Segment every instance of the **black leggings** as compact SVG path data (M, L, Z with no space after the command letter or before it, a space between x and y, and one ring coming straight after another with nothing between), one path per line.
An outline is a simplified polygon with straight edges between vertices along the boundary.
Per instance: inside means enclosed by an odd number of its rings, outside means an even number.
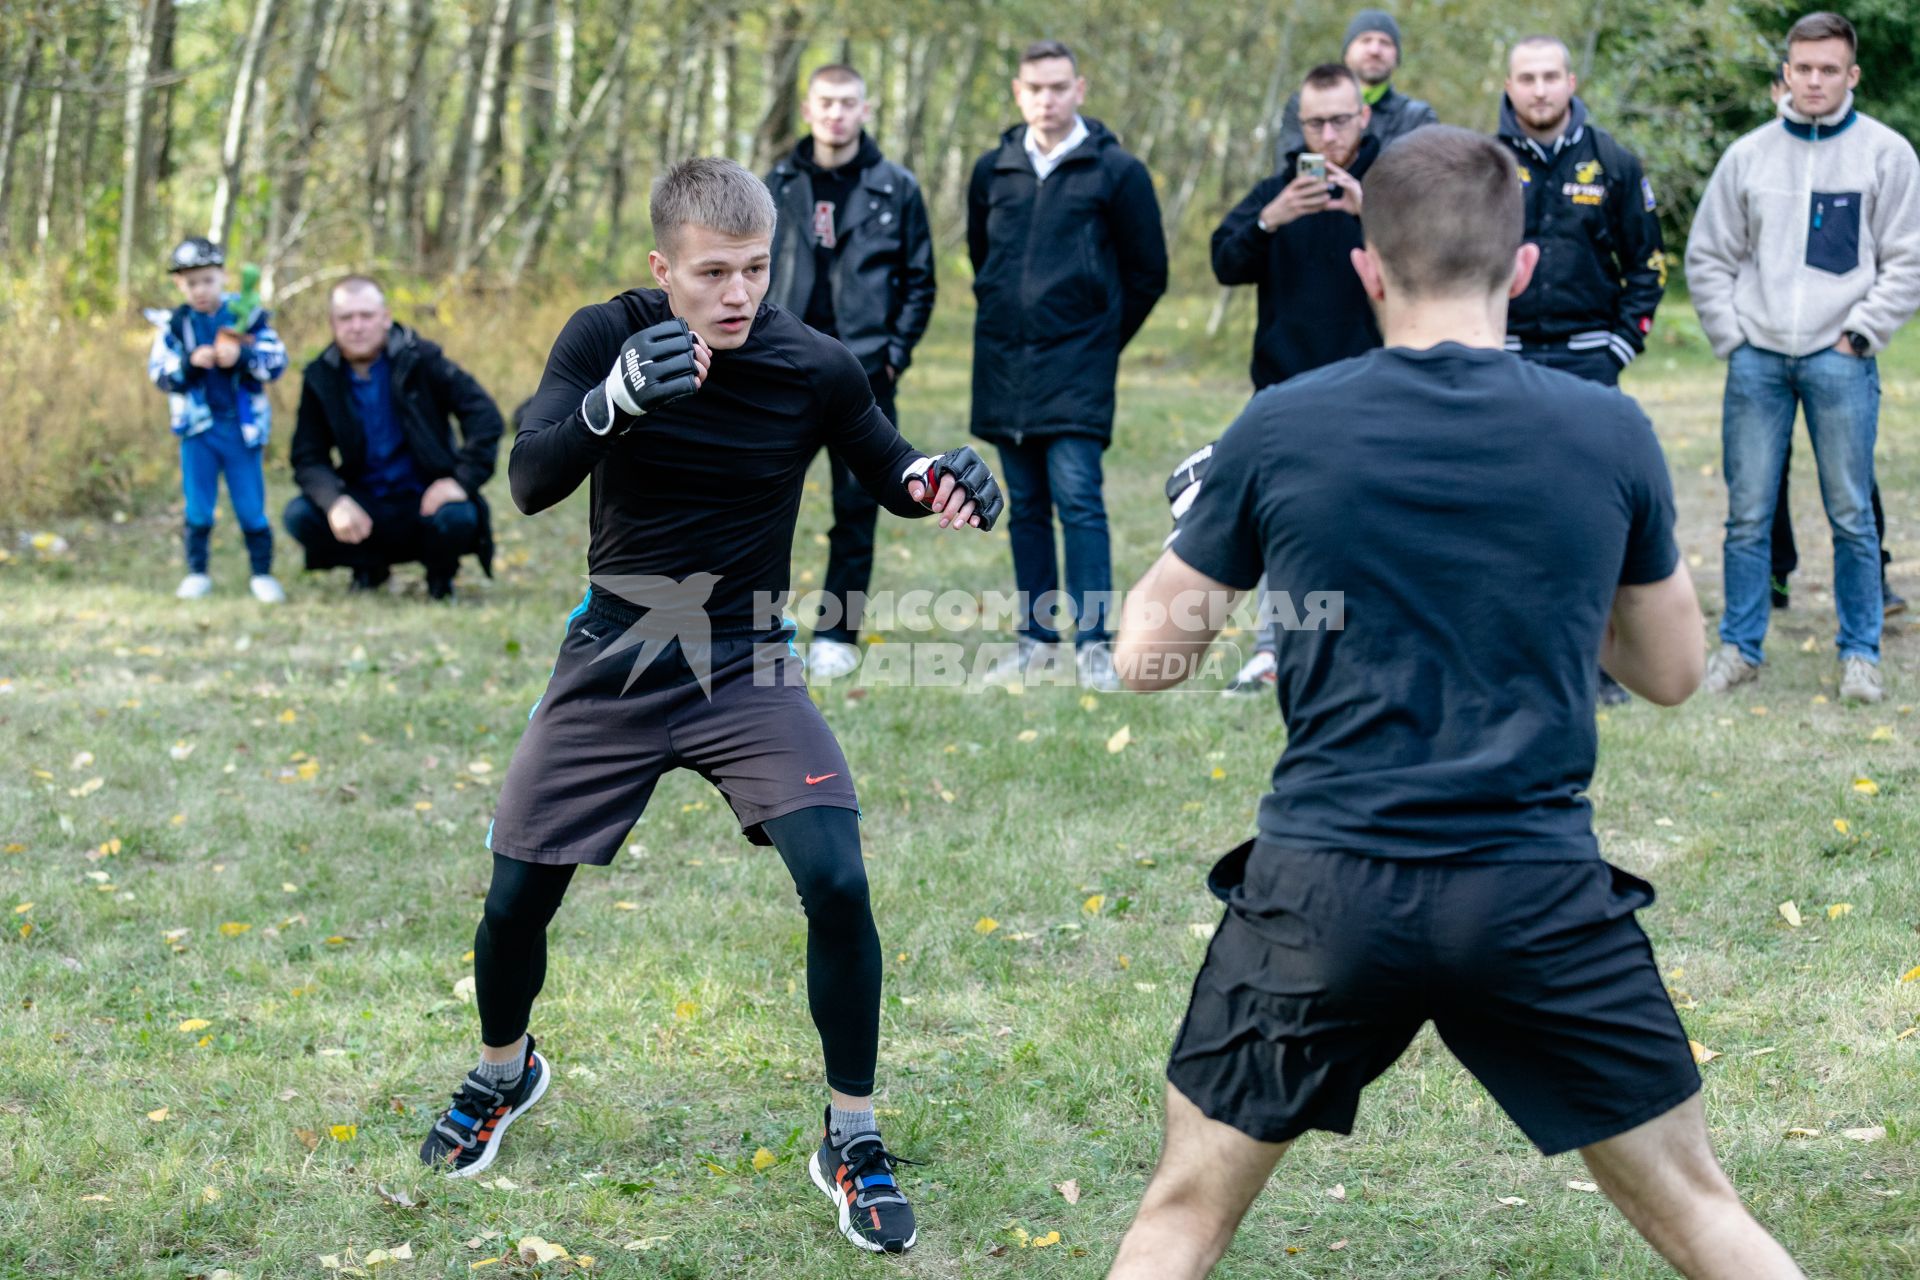
M763 826L791 872L808 920L807 974L810 1010L821 1039L828 1085L843 1093L860 1097L872 1093L876 1065L881 984L881 951L870 907L855 811L818 806L766 821ZM516 1042L527 1029L532 1005L544 983L547 956L546 931L576 868L524 862L495 854L492 881L474 943L476 991L484 1044L503 1048Z

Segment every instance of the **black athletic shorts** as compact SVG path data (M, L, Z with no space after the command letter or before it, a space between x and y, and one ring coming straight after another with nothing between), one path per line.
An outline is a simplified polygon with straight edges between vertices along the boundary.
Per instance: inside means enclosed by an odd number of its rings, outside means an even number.
M1687 1038L1633 912L1655 900L1650 884L1605 862L1423 862L1287 849L1261 841L1227 856L1209 883L1229 904L1199 974L1169 1062L1168 1079L1206 1115L1266 1143L1290 1140L1310 1129L1350 1133L1361 1091L1396 1060L1426 1021L1544 1154L1556 1154L1610 1138L1670 1110L1701 1087Z
M807 807L859 808L848 764L833 733L809 696L786 631L711 637L708 687L704 688L678 638L657 644L635 643L630 631L639 615L592 592L572 617L546 692L535 705L504 780L486 845L495 853L527 862L608 865L641 815L660 777L676 767L697 770L725 795L750 842L769 844L760 823Z

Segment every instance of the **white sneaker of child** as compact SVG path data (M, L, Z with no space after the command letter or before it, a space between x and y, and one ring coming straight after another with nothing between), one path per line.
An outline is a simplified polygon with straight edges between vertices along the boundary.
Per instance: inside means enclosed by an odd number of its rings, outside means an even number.
M187 600L201 599L209 595L213 588L212 578L204 573L190 573L182 579L175 592L176 599Z
M270 574L251 576L249 583L249 589L254 598L262 604L277 604L285 602L286 596L281 584Z

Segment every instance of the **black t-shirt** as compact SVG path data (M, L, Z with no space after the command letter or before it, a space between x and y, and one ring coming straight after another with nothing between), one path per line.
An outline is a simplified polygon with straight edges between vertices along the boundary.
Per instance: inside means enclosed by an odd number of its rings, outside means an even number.
M837 321L831 287L832 268L842 246L850 202L859 185L863 170L881 157L877 145L863 132L854 156L834 170L820 167L814 159L814 138L803 139L796 145L795 164L809 177L812 197L808 239L815 253L815 280L802 317L807 325L837 338Z
M561 501L591 475L590 575L661 575L681 582L697 572L718 575L705 608L715 634L760 629L769 621L754 599L782 599L789 587L791 544L808 465L822 446L830 446L887 510L911 519L928 513L905 492L904 472L921 454L901 436L875 405L868 377L847 349L774 304L762 304L742 347L714 353L708 378L700 390L642 418L624 435L595 436L578 410L587 391L603 382L629 336L672 315L663 291L635 290L575 312L552 348L539 388L526 407L509 461L509 478L515 502L529 514Z
M1338 363L1259 392L1216 447L1209 474L1170 548L1193 569L1235 588L1250 588L1265 571L1270 592L1285 592L1303 623L1339 619L1341 627L1280 631L1278 697L1289 738L1260 809L1260 833L1279 845L1397 858L1552 861L1598 857L1585 791L1595 764L1594 686L1597 657L1617 585L1663 581L1677 564L1670 476L1649 420L1620 393L1497 351L1446 343L1425 351L1391 347ZM1341 592L1342 606L1315 612L1311 592Z

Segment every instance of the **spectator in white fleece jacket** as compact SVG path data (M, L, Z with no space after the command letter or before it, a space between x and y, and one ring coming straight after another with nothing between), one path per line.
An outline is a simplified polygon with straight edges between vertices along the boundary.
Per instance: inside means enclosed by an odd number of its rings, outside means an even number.
M1734 142L1715 169L1691 229L1685 263L1695 306L1714 352L1730 360L1723 409L1723 467L1729 491L1721 645L1709 661L1706 686L1717 693L1758 678L1769 615L1769 533L1797 406L1805 412L1834 545L1842 697L1876 703L1884 694L1879 665L1882 611L1879 541L1870 506L1880 387L1874 357L1920 305L1920 158L1900 134L1855 110L1857 34L1837 13L1814 13L1793 24L1784 72L1790 96L1779 118Z

